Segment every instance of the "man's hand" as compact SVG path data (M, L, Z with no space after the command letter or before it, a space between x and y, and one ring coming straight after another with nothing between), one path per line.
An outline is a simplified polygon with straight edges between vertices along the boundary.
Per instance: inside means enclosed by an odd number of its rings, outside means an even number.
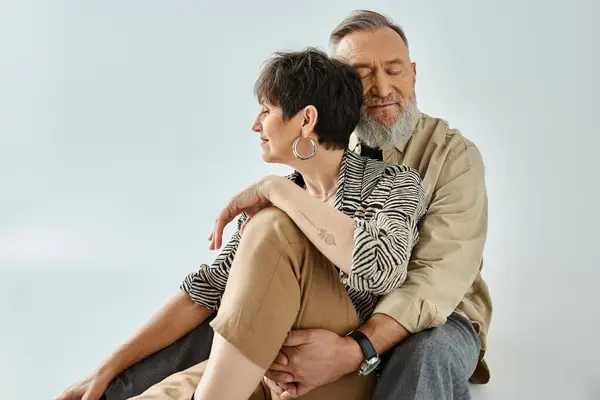
M106 376L99 374L92 374L92 375L73 385L58 397L57 400L99 400L108 386L111 380Z
M357 371L364 357L359 345L352 338L342 337L331 331L320 329L308 330L291 331L274 363L266 373L265 381L273 391L281 395L283 399L294 398L303 395L320 386L336 381L346 374Z

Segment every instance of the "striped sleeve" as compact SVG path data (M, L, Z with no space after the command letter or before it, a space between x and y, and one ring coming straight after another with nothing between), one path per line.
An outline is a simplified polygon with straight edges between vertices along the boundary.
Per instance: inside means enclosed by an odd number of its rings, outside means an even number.
M354 242L351 270L346 284L358 290L370 292L377 295L384 295L398 288L406 280L407 266L412 250L418 239L418 222L425 212L425 194L420 177L415 170L401 166L391 166L385 169L377 187L372 191L355 217Z
M237 229L228 243L223 249L215 260L211 265L202 264L197 271L189 274L179 288L186 293L194 302L214 311L217 311L221 303L222 298L226 285L229 273L240 239L240 230L247 217L245 213L239 217Z

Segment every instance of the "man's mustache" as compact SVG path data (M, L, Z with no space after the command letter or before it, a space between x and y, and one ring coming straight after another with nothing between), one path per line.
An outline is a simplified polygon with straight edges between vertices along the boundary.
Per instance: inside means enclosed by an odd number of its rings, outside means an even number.
M369 95L364 98L364 106L366 107L371 106L375 106L384 104L397 103L401 105L401 107L405 103L403 98L399 95L393 94L395 95L390 95L383 98L377 96Z

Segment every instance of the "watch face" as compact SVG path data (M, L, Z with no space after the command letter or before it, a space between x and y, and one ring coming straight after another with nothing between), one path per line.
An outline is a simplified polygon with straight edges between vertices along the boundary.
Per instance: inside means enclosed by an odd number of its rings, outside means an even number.
M360 373L363 375L367 375L375 370L379 365L381 361L379 357L372 357L371 359L365 360L361 366Z

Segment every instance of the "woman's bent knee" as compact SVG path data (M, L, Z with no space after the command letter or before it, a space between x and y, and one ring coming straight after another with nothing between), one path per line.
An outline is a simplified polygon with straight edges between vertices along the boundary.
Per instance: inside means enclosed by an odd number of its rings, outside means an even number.
M300 241L305 240L305 236L291 218L283 211L276 207L272 206L264 209L259 212L248 221L243 229L242 238L251 235L256 235L272 242L283 241L287 244L296 243Z

